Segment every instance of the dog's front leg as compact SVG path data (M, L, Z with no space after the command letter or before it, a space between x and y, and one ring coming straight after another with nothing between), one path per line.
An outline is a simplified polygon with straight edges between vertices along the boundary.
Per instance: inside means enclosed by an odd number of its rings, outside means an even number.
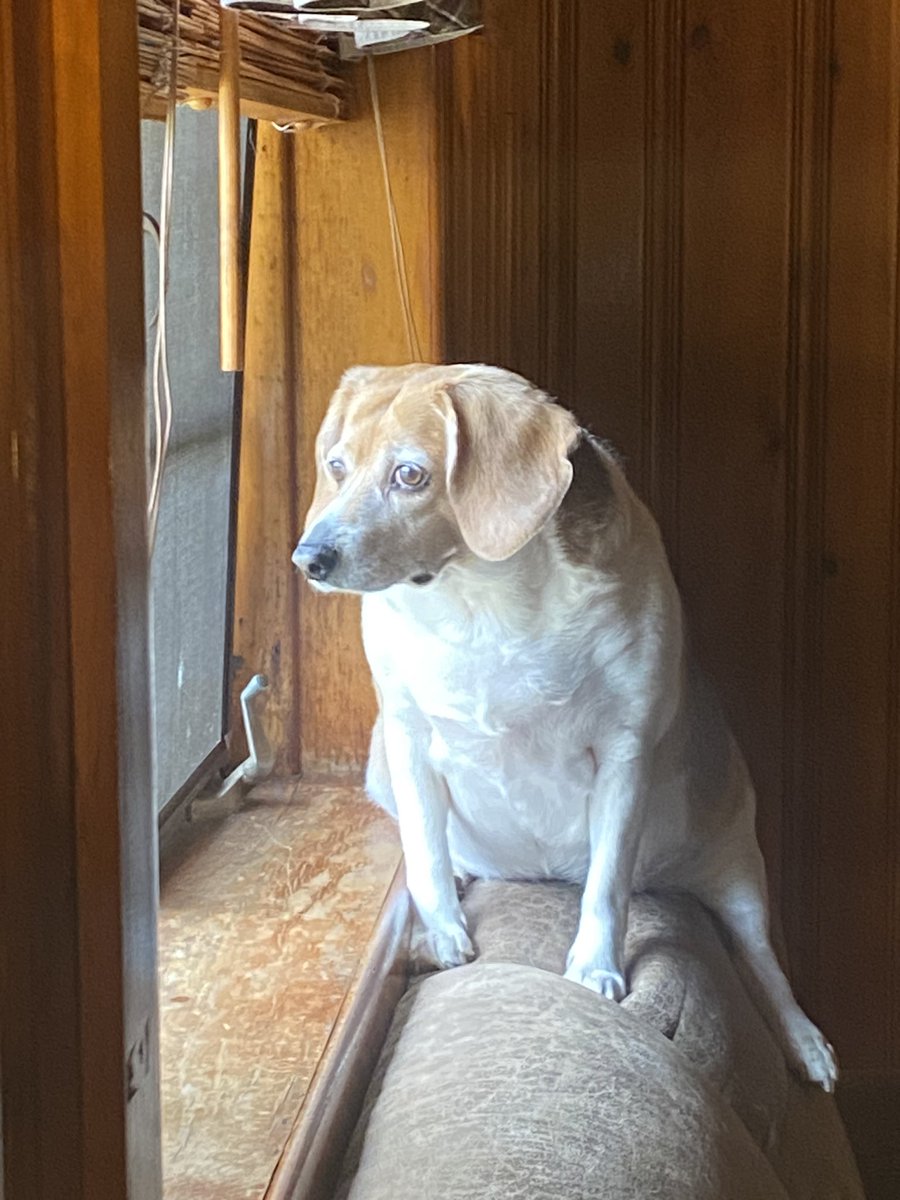
M583 895L578 931L568 957L566 976L617 1002L625 997L624 946L629 903L637 854L643 826L646 796L646 783L640 753L604 760L598 771L589 804L591 858Z
M407 885L422 925L414 951L440 967L461 965L475 956L457 894L447 839L448 795L445 784L428 759L429 730L414 713L406 709L397 713L384 712L385 749L396 806L406 867Z

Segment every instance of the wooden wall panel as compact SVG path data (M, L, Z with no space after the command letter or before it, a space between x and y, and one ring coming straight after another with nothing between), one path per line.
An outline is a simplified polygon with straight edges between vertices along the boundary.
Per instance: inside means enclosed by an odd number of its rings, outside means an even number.
M296 713L299 693L298 626L299 580L289 564L299 517L294 449L298 417L298 389L295 357L296 249L293 184L293 139L266 125L259 125L248 283L247 324L241 446L238 545L235 583L234 650L231 729L240 730L239 693L254 673L263 672L270 680L265 722L280 774L297 774L301 766ZM244 753L242 740L232 747L236 757Z
M570 266L574 253L574 128L572 123L577 65L574 7L547 0L536 0L525 7L508 3L487 4L484 33L444 47L439 57L442 158L440 168L443 274L444 355L447 361L486 361L516 370L567 397L573 393L573 327L574 281Z
M832 106L833 7L818 0L800 0L794 5L793 102L790 131L791 187L789 274L788 379L786 503L788 516L785 549L787 571L785 615L785 792L782 816L782 915L791 951L792 977L800 998L810 1009L816 1009L816 928L818 919L816 842L821 768L813 749L817 735L821 694L822 468L822 431L826 397L829 170Z
M897 505L897 339L898 103L900 88L897 3L837 0L834 6L832 120L830 147L827 298L826 398L822 413L820 705L816 740L811 748L819 764L818 819L813 850L817 869L816 1000L823 1022L834 1031L846 1062L859 1069L900 1068L898 929L890 898L900 880L897 738L898 732L897 558L899 529ZM845 980L865 977L867 1001L864 1020Z
M784 151L791 103L792 12L776 4L744 13L735 5L639 4L625 1L595 9L581 7L580 67L578 72L575 271L577 286L574 408L623 453L630 478L657 514L683 590L698 652L719 683L760 785L761 827L769 860L776 875L780 848L783 563L768 551L784 537L784 445L789 164ZM753 641L761 609L767 614L771 636L763 643ZM721 414L714 454L707 437L711 409ZM716 550L730 539L742 543L741 556Z
M720 684L760 785L761 829L774 877L779 863L782 778L784 562L770 550L785 539L786 335L790 166L786 142L792 98L792 11L774 2L746 14L732 4L690 6L683 1L567 6L536 0L527 6L496 2L488 7L485 37L455 46L446 73L444 102L445 309L448 358L493 360L523 371L559 393L597 433L610 439L624 456L631 477L659 517L693 620L699 652ZM543 172L570 182L575 203L550 211L539 182ZM576 65L548 54L539 36L563 9L568 15L558 32ZM553 357L543 352L545 330L554 318L574 331ZM547 94L567 97L551 134L543 113ZM553 259L568 258L570 279L553 284L544 268ZM711 408L720 413L716 446L707 437ZM558 145L568 146L575 163L561 163ZM742 543L740 556L724 549L730 540ZM756 636L764 612L769 637Z
M683 48L682 214L677 387L670 395L677 479L674 514L668 516L678 575L697 654L717 683L757 784L760 832L773 884L779 864L781 840L785 545L785 442L790 162L785 143L790 124L793 17L789 4L771 3L743 6L723 3L686 3L680 41Z
M661 263L647 218L653 199L653 182L668 146L657 143L654 161L648 161L652 149L645 135L647 110L656 101L652 91L653 22L630 0L594 6L590 16L594 37L577 37L577 97L571 120L575 124L577 152L575 178L574 235L580 251L603 238L603 254L576 253L572 265L577 301L574 311L573 389L569 402L597 434L609 439L623 457L630 479L646 495L650 493L650 449L648 409L653 392L647 385L645 346L653 334L645 318L644 290L659 287Z

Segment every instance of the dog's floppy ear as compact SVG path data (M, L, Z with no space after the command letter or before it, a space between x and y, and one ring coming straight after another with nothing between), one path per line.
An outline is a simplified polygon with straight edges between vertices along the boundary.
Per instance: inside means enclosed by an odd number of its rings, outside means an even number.
M477 556L490 561L504 561L526 544L547 522L559 506L572 481L573 469L567 455L579 432L574 417L518 377L498 372L496 381L486 372L485 377L451 383L440 394L447 435L447 485L450 502L465 543Z

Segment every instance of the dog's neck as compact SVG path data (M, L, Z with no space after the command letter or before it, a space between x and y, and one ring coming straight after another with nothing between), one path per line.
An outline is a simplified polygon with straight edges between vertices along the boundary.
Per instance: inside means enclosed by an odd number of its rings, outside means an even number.
M552 522L514 555L501 562L488 562L466 552L450 562L432 583L420 588L404 583L380 594L384 601L408 619L451 636L473 634L477 627L486 625L513 638L534 636L558 620L562 622L571 619L572 610L588 599L588 593L596 594L597 576L575 567L567 560Z

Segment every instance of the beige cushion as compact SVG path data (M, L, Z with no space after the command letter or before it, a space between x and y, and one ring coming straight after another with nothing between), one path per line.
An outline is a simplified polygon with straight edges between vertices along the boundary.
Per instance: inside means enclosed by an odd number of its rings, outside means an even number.
M668 1037L697 1071L722 1095L769 1158L793 1200L862 1200L863 1191L851 1150L833 1098L797 1080L787 1069L781 1051L741 983L713 917L690 896L644 894L632 898L626 947L626 967L630 990L621 1007ZM468 889L464 905L481 962L522 962L561 973L579 920L580 889L567 884L478 881Z
M630 990L622 1007L673 1041L683 1054L734 1107L760 1146L770 1146L787 1102L788 1079L783 1058L766 1025L743 988L710 915L691 897L640 895L632 899L626 946L626 969ZM525 962L561 974L578 922L580 889L564 884L511 883L492 881L473 884L464 902L480 962Z
M740 982L713 918L691 897L635 896L631 906L627 944L628 996L620 1007L560 978L578 920L579 888L553 883L475 882L463 901L478 956L476 964L414 982L399 1008L345 1164L341 1196L359 1200L417 1197L475 1198L688 1197L705 1200L760 1196L775 1200L862 1200L861 1185L833 1099L791 1077L777 1046Z
M480 1200L615 1198L619 1200L784 1200L787 1194L734 1113L684 1060L667 1039L620 1007L551 973L512 964L479 963L425 979L404 997L374 1088L373 1101L360 1126L347 1163L348 1178L338 1195L357 1200L421 1200L425 1197Z

